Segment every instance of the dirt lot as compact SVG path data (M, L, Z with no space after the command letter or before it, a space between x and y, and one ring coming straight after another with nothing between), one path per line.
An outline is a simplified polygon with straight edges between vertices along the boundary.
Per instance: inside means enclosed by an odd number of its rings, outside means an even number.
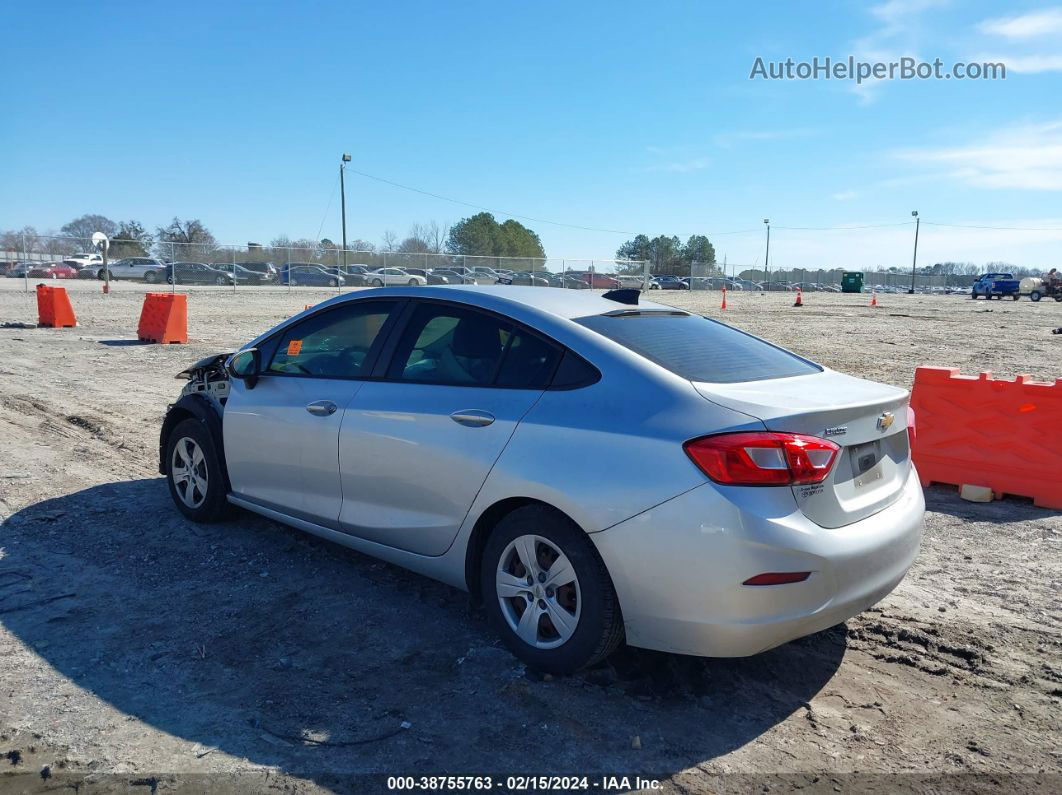
M158 426L180 385L172 375L199 357L233 348L328 293L311 289L193 290L187 347L134 344L143 286L121 284L106 298L96 282L70 285L81 326L66 331L16 327L37 321L33 296L21 293L22 281L0 279L0 568L0 790L37 791L77 784L85 791L368 791L385 787L384 774L602 774L658 778L672 791L791 789L810 791L1062 791L1062 517L1015 498L985 505L962 502L948 488L931 488L923 550L909 577L883 603L842 625L751 659L704 660L626 649L610 664L577 677L541 681L503 651L463 593L250 515L216 526L192 526L178 515L156 470ZM906 386L920 363L1050 378L1062 375L1062 338L1048 333L1062 323L1062 304L890 295L873 311L867 297L812 293L798 310L789 295L731 295L726 320L846 372ZM660 298L719 317L719 293L666 293Z

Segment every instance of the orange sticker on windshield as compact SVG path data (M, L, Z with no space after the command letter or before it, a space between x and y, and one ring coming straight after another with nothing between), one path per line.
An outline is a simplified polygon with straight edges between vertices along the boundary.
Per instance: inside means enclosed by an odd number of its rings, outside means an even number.
M296 356L300 354L302 345L302 340L293 340L289 342L287 349L287 355L292 356Z

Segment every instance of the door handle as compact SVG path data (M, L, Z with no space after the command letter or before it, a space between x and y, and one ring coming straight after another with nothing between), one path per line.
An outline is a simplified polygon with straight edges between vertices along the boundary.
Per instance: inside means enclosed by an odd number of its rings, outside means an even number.
M459 424L471 427L482 427L490 425L495 421L495 417L488 412L482 410L472 409L455 411L450 415L451 419Z
M311 403L306 406L306 410L310 413L316 416L329 416L335 413L337 409L337 405L331 401L325 400L320 400Z

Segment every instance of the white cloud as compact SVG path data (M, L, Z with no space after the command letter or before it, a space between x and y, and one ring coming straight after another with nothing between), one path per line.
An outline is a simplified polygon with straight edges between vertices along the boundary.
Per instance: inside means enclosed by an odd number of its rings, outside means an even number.
M978 27L985 34L1002 36L1009 39L1024 39L1053 34L1062 33L1062 8L1057 7L1049 9L1011 17L1006 17L984 20Z
M1004 63L1008 72L1029 74L1047 72L1062 71L1062 54L1056 55L1027 55L1005 56L986 56L978 59L979 62Z
M893 63L906 55L923 60L917 55L923 12L948 4L949 0L889 0L871 7L868 12L882 24L868 34L851 42L851 52L858 61ZM874 80L859 84L851 83L850 89L864 105L872 103L883 81Z
M849 201L858 198L859 194L856 190L845 190L833 194L832 198L838 201Z
M982 139L955 146L945 147L904 149L894 153L897 158L910 162L947 167L952 178L972 186L997 189L1062 190L1062 119L1046 123L1017 125L1000 130Z

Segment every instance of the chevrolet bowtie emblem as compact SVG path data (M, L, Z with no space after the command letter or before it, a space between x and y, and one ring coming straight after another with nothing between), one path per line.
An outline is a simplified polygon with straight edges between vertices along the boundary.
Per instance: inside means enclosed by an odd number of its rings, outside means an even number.
M877 423L878 430L884 431L888 430L894 422L894 416L892 412L886 411L879 416Z

